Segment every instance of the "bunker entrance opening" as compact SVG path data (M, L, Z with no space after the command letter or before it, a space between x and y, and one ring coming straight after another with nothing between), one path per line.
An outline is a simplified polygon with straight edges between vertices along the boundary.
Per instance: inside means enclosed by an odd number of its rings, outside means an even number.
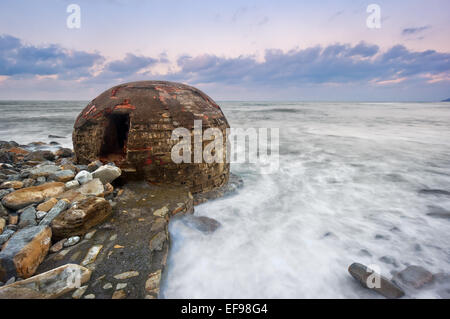
M106 125L102 144L100 152L100 156L104 158L114 159L115 158L121 158L125 157L127 148L127 142L130 125L130 119L128 114L112 114L108 116Z

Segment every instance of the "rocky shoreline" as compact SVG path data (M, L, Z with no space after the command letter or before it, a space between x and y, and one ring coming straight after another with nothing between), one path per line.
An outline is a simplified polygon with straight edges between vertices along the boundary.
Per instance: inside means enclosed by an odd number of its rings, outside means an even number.
M180 216L186 225L205 233L214 232L221 224L217 221L207 217L194 215L194 206L233 192L244 184L238 176L230 174L229 183L210 192L193 195L186 186L157 185L142 181L125 180L120 169L113 163L103 163L97 160L87 165L77 165L72 149L59 147L57 142L46 143L38 142L23 145L13 142L0 141L0 299L22 298L105 299L141 298L150 299L159 298L161 282L164 278L170 246L169 219ZM421 267L412 265L397 273L390 279L376 273L364 265L355 262L348 269L350 275L365 288L369 288L388 299L414 295L417 290L437 289L443 298L449 298L449 274L433 274ZM381 286L374 288L369 286L375 276L380 280Z
M211 218L193 216L194 206L207 200L220 197L242 185L242 180L235 176L230 176L230 182L222 188L194 197L186 186L155 185L141 181L124 181L121 177L121 170L112 163L93 162L88 165L75 164L74 154L71 149L61 147L54 152L57 142L47 144L40 142L21 145L15 142L0 141L0 298L83 298L87 299L158 298L161 279L164 275L170 244L170 236L168 232L168 222L171 217L187 214L186 224L206 233L214 231L221 224Z

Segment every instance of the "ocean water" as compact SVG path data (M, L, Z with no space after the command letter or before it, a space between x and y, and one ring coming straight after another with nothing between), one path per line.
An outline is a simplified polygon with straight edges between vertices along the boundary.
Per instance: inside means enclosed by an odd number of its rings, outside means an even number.
M450 104L394 103L268 103L230 102L220 104L232 127L280 127L280 164L278 172L268 175L256 175L251 165L232 164L232 171L244 178L244 186L235 195L197 206L195 214L217 219L222 225L215 233L207 235L188 227L178 219L170 223L172 246L162 293L165 298L379 298L376 294L361 287L348 273L347 267L354 262L378 266L382 274L391 279L391 272L401 270L408 265L419 265L435 273L450 272L450 220L426 215L434 211L450 211L450 196L419 192L424 189L450 190ZM449 286L407 292L407 298L449 298Z
M353 261L376 266L387 277L409 265L419 265L435 273L450 273L450 218L437 218L435 212L450 212L450 178L450 103L325 103L285 102L220 102L222 108L232 127L272 127L280 129L280 168L272 174L258 175L253 164L232 164L232 171L243 178L245 184L235 194L197 206L194 214L216 219L223 225L213 234L204 234L175 219L170 224L172 247L161 290L163 298L379 298L376 294L362 288L348 273L347 268ZM41 101L15 102L2 101L0 105L0 140L13 140L24 143L40 140L50 142L49 134L64 136L58 142L65 146L71 146L70 136L75 118L87 102L70 101L56 102ZM441 298L449 295L450 288L437 285L421 290L407 290L407 298Z
M72 148L72 141L71 136L75 119L83 108L87 105L88 101L0 101L0 140L13 140L20 144L27 144L33 142L40 141L48 143L55 140L63 146ZM57 139L48 137L50 135L62 137Z

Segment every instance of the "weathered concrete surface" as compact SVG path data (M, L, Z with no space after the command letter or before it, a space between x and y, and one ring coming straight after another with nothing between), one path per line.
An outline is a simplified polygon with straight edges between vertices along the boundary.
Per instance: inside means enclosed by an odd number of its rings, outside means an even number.
M77 118L72 136L75 154L78 162L85 165L100 158L104 162L113 162L123 170L125 175L131 175L139 179L145 179L154 183L164 183L187 186L193 194L207 192L226 184L229 176L229 164L225 163L174 163L171 159L171 149L179 140L171 140L172 131L179 126L188 129L193 134L194 120L202 120L203 130L213 127L222 131L224 149L226 149L227 129L229 125L219 106L209 97L198 89L178 83L159 81L143 81L118 85L106 91L90 102ZM194 151L194 138L191 138L191 146ZM210 142L205 140L204 145Z
M123 193L116 198L118 203L114 208L111 216L105 223L96 227L84 236L83 240L77 245L63 249L48 256L38 269L38 273L69 263L81 264L92 271L91 280L86 283L87 287L84 292L84 296L109 299L113 297L128 298L157 298L159 291L159 284L164 270L169 249L168 220L173 214L193 213L193 198L186 186L158 186L143 182L130 182L123 187ZM120 289L120 293L116 292L115 287L123 282L127 284L125 288ZM65 294L63 298L72 298L72 294Z
M243 186L243 182L242 178L230 172L228 181L225 185L203 193L198 193L194 194L194 205L198 205L208 201L230 195L234 193L235 191Z

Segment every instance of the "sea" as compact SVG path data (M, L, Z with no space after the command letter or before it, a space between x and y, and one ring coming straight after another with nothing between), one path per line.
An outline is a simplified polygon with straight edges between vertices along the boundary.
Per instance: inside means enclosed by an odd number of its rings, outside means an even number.
M358 262L372 267L388 278L411 265L422 266L441 279L420 289L407 289L405 298L450 298L450 136L450 103L366 103L344 102L263 102L235 101L219 103L232 128L279 128L279 166L273 171L262 174L256 163L232 164L231 171L243 179L243 186L227 196L195 207L195 214L216 219L222 225L214 233L204 233L189 227L180 218L170 221L171 249L161 289L162 298L383 298L372 291L362 288L348 273L349 264ZM0 140L14 140L21 144L39 141L47 142L55 141L66 147L71 147L71 134L75 118L88 101L0 101Z

